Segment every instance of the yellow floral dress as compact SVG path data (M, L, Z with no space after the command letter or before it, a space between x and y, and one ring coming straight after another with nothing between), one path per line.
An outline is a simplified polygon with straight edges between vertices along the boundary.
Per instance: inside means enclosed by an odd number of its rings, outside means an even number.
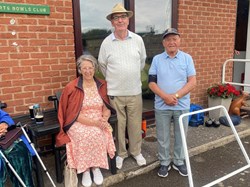
M70 168L75 168L77 171L77 173L81 173L92 167L97 167L107 169L109 168L108 164L108 160L107 153L112 159L115 154L115 147L111 131L103 130L96 126L90 126L79 122L75 122L68 131L67 133L71 140L66 146L67 154L67 161ZM96 86L94 86L84 89L84 98L82 106L81 112L86 117L94 119L102 119L102 109L104 104L99 94Z

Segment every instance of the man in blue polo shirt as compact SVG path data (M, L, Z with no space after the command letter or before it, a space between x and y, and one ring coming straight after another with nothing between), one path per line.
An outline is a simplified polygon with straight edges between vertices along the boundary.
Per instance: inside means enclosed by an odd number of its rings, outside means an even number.
M183 176L187 176L187 172L184 153L179 125L179 118L181 114L189 112L190 104L190 91L193 90L196 85L196 73L192 57L188 54L180 50L179 51L180 43L180 35L177 30L173 28L169 28L164 32L162 43L165 49L163 53L156 55L153 59L149 72L149 87L155 94L155 105L154 103L155 111L156 127L158 146L158 156L161 165L158 174L161 177L167 177L168 172L171 168L170 143L171 122L173 119L175 141L174 142L174 155L172 167L176 170ZM187 133L188 123L188 118L183 118L185 133Z

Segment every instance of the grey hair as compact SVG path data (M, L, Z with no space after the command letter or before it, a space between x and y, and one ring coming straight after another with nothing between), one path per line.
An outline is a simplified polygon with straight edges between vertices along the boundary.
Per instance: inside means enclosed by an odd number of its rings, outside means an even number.
M97 67L97 60L94 56L90 55L81 55L77 60L76 64L77 66L78 73L81 75L82 74L81 71L81 67L83 62L86 61L90 61L92 64L95 70Z

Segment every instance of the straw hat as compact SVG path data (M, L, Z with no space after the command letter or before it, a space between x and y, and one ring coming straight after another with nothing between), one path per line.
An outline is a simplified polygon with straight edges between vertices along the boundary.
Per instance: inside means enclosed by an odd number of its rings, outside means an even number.
M115 5L112 10L112 13L109 14L105 17L110 21L111 21L112 14L119 13L127 13L129 18L131 18L133 16L133 12L131 11L127 11L121 3L119 3Z

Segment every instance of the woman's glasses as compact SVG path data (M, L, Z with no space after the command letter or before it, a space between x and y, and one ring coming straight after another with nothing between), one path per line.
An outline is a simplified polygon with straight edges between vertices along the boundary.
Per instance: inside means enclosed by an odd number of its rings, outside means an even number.
M83 71L93 71L94 69L94 67L85 67L80 69Z

